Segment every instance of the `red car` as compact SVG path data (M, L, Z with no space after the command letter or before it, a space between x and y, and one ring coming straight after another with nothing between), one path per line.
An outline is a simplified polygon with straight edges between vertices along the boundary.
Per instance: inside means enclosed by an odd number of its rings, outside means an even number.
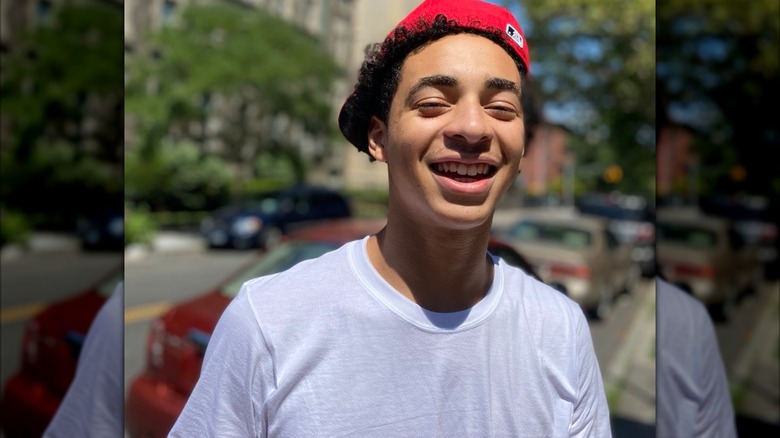
M203 356L211 334L220 316L245 281L256 277L286 270L301 261L317 257L346 243L377 232L384 226L386 220L345 219L330 221L302 229L287 236L281 244L253 261L216 289L174 307L153 323L147 341L147 367L131 384L125 406L125 426L131 438L165 437L173 426L195 384L199 377ZM531 275L535 275L525 260L510 247L496 240L491 240L490 250L511 264L519 265Z
M94 317L113 292L124 272L122 266L94 286L79 294L48 306L29 321L26 327L22 343L22 368L5 383L2 400L2 428L6 438L41 436L56 412L75 375L81 347Z

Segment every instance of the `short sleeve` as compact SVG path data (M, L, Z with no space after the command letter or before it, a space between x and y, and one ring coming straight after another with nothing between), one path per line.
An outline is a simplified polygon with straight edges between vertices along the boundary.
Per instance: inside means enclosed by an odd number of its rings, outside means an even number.
M168 437L264 437L266 428L263 406L274 383L273 363L249 299L246 284L220 317L206 351L200 377L183 410Z
M702 307L697 319L698 327L696 332L702 337L693 344L700 349L698 357L700 366L698 368L699 380L701 387L701 403L699 407L695 427L696 437L736 437L735 419L725 367L719 348L716 333L709 317Z
M578 373L578 392L572 415L570 433L571 437L611 437L610 417L600 369L593 345L591 335L584 315L581 311L576 314L577 363Z

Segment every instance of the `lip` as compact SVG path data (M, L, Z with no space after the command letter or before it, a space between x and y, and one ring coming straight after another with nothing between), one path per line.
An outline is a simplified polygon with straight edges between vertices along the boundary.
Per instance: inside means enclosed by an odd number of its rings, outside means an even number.
M465 160L461 158L445 158L432 161L428 166L439 186L449 192L460 195L475 196L482 196L486 195L490 188L498 167L493 161L487 160ZM487 174L480 174L472 176L465 175L460 176L449 174L444 174L436 170L437 165L447 163L463 164L467 166L476 165L485 165L489 166L489 170Z

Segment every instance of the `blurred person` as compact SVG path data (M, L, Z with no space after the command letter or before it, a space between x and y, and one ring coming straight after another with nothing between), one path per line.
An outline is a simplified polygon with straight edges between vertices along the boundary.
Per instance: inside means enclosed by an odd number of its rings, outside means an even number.
M80 353L75 376L63 400L43 436L45 438L69 438L76 437L123 438L124 359L123 344L124 334L123 301L123 282L120 282L95 317L85 338L83 347Z
M221 316L206 351L200 377L169 437L209 436L379 436L383 437L444 436L554 436L607 437L611 435L606 397L586 318L576 302L487 252L493 214L497 204L519 173L529 127L524 119L523 96L528 91L529 51L518 21L504 8L478 0L425 0L380 43L368 48L355 89L342 108L338 121L343 134L356 148L389 167L388 224L378 233L350 243L319 258L303 262L285 272L248 281Z
M720 353L713 323L709 314L702 303L686 292L657 276L656 283L656 312L657 334L656 375L657 437L694 437L722 438L737 437L735 419L724 362Z

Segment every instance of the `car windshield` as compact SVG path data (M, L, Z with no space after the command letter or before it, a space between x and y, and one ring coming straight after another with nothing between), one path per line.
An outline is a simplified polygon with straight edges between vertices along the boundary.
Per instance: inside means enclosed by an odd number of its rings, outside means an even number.
M228 297L235 297L238 293L242 285L248 280L262 276L281 272L290 268L302 261L315 258L337 248L337 244L322 242L290 242L278 246L264 255L258 260L221 288L221 292Z
M524 241L546 243L558 246L577 249L583 249L588 247L591 243L591 236L589 232L579 229L562 225L550 224L545 224L530 222L522 222L510 230L508 234L510 238Z
M245 208L252 210L256 210L262 213L267 214L272 214L276 212L280 209L281 202L277 195L269 195L259 199L248 200L245 204Z
M703 249L714 248L717 244L717 235L712 231L689 225L682 224L660 223L656 223L656 232L658 240L662 242L674 243L683 245L694 248L699 248Z

